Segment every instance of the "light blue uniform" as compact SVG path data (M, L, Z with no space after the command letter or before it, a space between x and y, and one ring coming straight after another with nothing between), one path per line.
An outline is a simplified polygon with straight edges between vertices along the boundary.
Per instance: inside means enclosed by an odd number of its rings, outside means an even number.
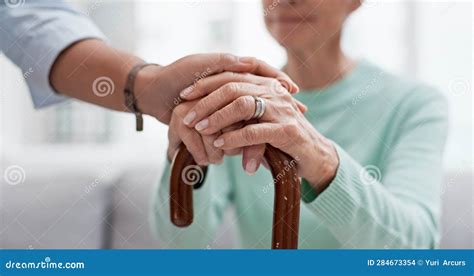
M67 98L55 93L49 82L49 72L55 60L61 52L74 43L87 38L105 38L101 32L88 17L73 9L69 4L59 0L26 0L22 1L2 0L0 4L0 50L14 63L21 68L27 82L35 108L44 107L61 101Z

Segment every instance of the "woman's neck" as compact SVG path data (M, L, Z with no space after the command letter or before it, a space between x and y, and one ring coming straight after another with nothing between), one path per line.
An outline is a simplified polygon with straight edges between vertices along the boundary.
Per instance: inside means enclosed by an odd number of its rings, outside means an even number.
M355 67L355 61L345 56L340 47L339 41L334 44L336 45L324 45L318 49L300 49L296 50L292 49L287 49L287 56L288 60L287 64L284 68L284 70L298 85L301 89L306 90L320 89L326 87L345 76L348 73Z

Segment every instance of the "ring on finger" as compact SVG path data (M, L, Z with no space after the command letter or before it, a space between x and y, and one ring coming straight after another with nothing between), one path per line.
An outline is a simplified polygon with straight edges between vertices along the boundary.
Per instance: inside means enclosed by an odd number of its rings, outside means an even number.
M255 101L255 112L251 119L259 119L264 115L266 106L265 101L263 98L255 96L253 96L253 97Z

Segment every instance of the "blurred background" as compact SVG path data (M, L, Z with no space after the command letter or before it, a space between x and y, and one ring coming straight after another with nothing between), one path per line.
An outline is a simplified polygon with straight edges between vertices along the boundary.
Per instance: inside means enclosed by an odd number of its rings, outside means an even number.
M19 70L0 54L0 149L2 180L0 191L0 248L157 248L161 243L153 239L148 222L150 199L163 167L167 142L167 127L151 118L146 118L144 133L135 133L133 115L108 111L88 104L71 101L43 110L34 110L24 80L29 74ZM473 101L472 92L473 40L472 3L464 1L381 1L369 0L348 20L344 35L344 48L350 56L371 61L395 73L433 85L444 92L450 103L450 132L445 154L445 179L443 183L443 217L442 248L473 248L474 227L473 206ZM262 4L257 0L217 1L121 1L79 0L70 2L97 23L113 45L130 51L150 62L166 64L186 55L201 52L227 52L258 57L277 67L281 67L285 61L284 51L273 40L264 28ZM232 210L230 210L218 240L208 247L237 247L232 226ZM8 170L14 170L20 179L15 186L4 182Z

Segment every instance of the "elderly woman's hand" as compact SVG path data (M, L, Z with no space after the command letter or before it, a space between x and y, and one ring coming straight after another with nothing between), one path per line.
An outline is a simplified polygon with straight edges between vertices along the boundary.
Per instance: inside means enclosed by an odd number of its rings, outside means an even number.
M237 74L228 72L222 73L217 76L210 76L202 79L193 85L182 91L181 98L188 100L174 108L169 130L169 141L168 156L171 160L180 143L183 142L194 158L199 165L218 164L222 161L223 155L234 155L242 153L243 157L243 164L246 171L251 174L257 170L265 149L264 144L247 146L243 148L235 148L223 151L214 147L213 143L216 137L221 133L237 129L243 127L246 122L238 122L221 129L219 133L215 133L208 135L202 135L195 130L184 125L183 118L188 112L198 101L191 101L206 95L209 89L215 90L229 82L245 82L257 85L263 85L277 82L279 87L285 86L291 93L295 93L299 90L293 83L284 78L277 78L275 79L255 76L250 74ZM301 110L305 111L306 109L304 105L297 103L297 105ZM257 160L259 161L248 162L246 160Z
M187 112L195 105L197 101L190 101L182 103L173 109L168 132L168 136L169 144L167 153L169 160L172 160L180 144L184 143L198 165L207 165L210 163L221 163L223 155L223 151L213 146L213 141L217 135L202 135L196 131L184 125L182 121Z
M304 177L319 191L323 190L331 181L334 177L339 163L337 154L332 143L318 132L306 119L301 111L305 107L292 97L290 93L276 80L249 75L245 75L247 82L230 82L218 87L214 84L219 75L213 77L215 81L205 79L200 82L199 86L194 88L196 94L207 95L196 103L188 112L184 118L183 123L195 129L204 136L213 135L219 136L213 141L214 148L228 150L267 143L287 153L297 161L299 174ZM220 133L223 129L240 122L250 122L256 111L256 101L254 97L260 97L265 101L266 107L263 116L256 122L234 130ZM248 80L258 78L260 82Z
M235 155L243 153L243 155L252 156L262 155L265 149L265 145L254 145L246 147L242 152L242 148L238 148L229 150L223 150L213 146L213 142L217 138L218 134L206 135L202 135L194 129L186 126L183 122L183 118L188 112L198 101L189 101L181 104L174 109L171 118L169 130L168 132L169 144L167 155L170 161L172 160L180 144L184 143L198 165L218 164L222 163L224 155ZM244 124L238 123L224 129L223 132L230 131L241 128Z

